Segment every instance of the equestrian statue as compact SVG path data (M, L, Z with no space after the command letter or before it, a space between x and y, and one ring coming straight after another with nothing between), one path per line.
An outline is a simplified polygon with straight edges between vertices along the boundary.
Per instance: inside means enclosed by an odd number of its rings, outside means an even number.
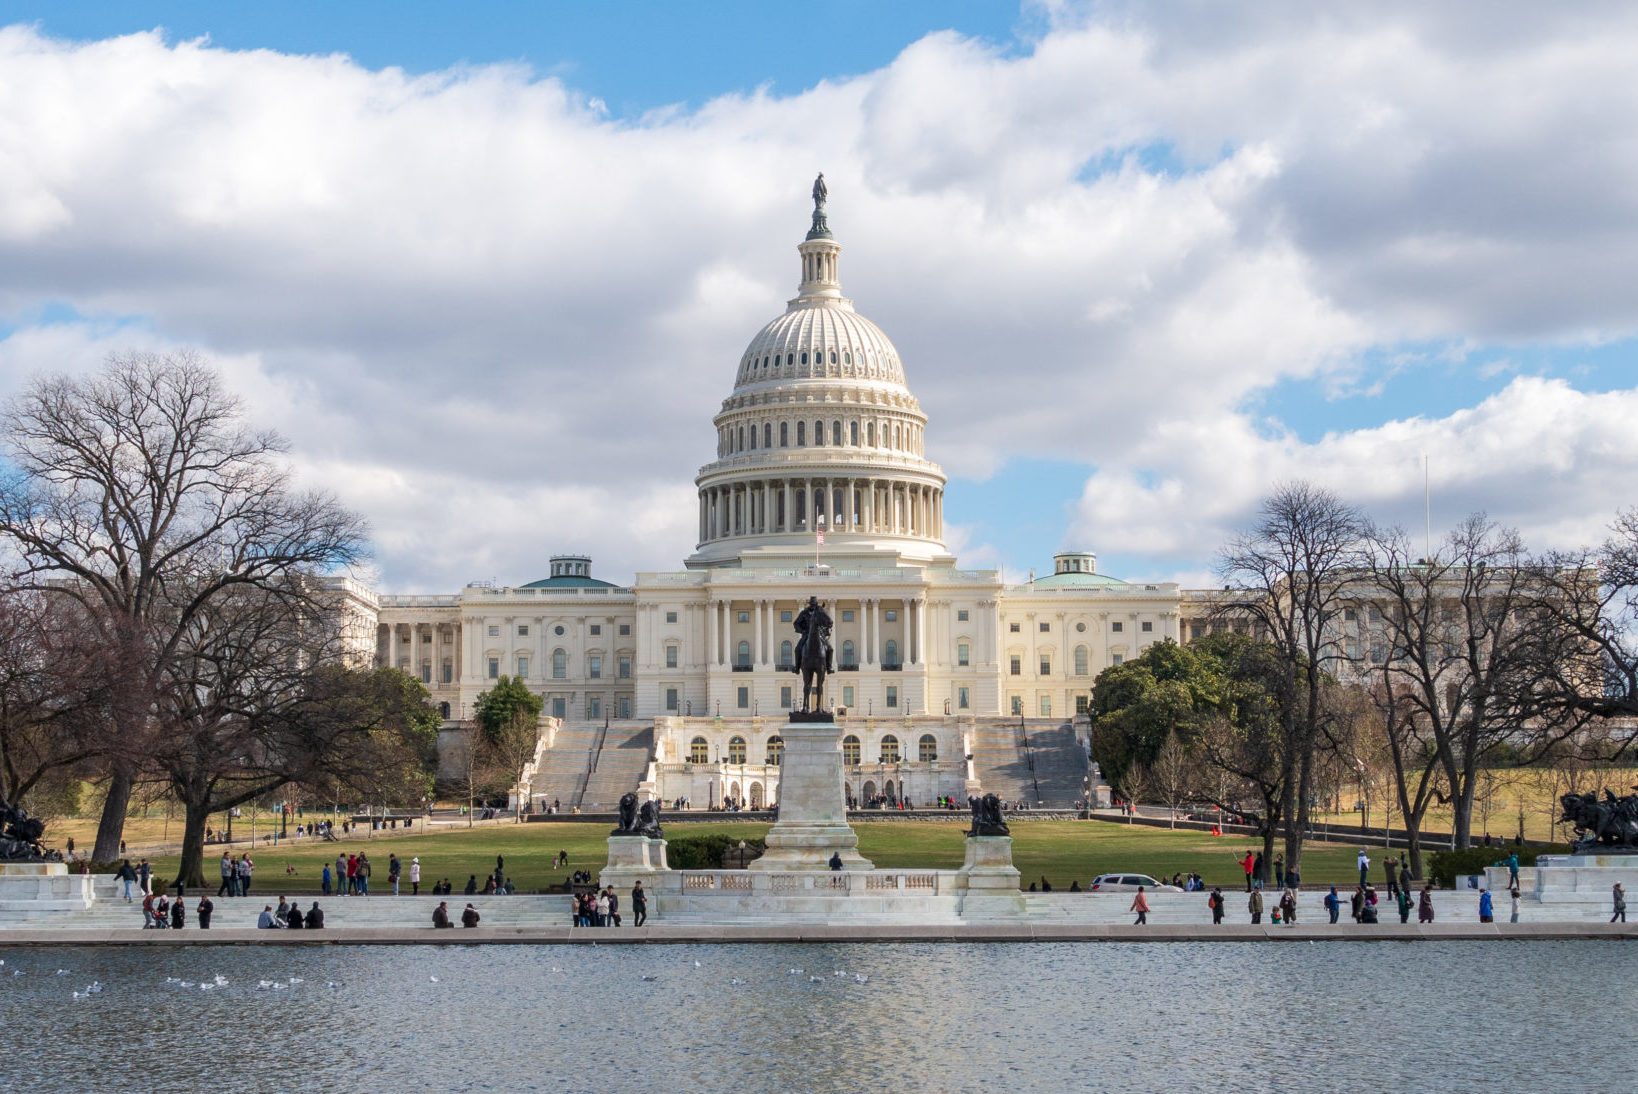
M826 677L834 671L833 651L830 639L833 622L814 596L810 597L806 605L794 620L793 626L801 634L796 647L796 669L802 676L802 704L800 710L804 713L817 713L826 709L823 703L823 691Z

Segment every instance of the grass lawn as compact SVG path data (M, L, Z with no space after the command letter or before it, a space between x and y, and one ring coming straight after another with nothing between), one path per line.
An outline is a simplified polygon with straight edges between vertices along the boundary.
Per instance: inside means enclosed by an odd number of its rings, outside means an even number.
M423 890L447 876L459 892L469 875L492 872L497 854L505 856L507 872L523 892L563 884L575 869L590 869L594 875L606 860L607 823L560 822L489 826L429 834L376 834L374 838L265 847L254 853L257 892L316 891L324 862L333 863L337 852L365 851L374 865L372 885L375 892L391 891L386 882L389 854L397 853L406 866L413 855L421 858ZM1242 886L1244 877L1235 859L1252 843L1233 838L1104 822L1027 821L1013 823L1014 857L1025 885L1045 875L1057 889L1066 889L1073 878L1083 884L1097 873L1126 870L1169 876L1174 872L1200 872L1209 885ZM866 822L857 824L861 853L881 867L958 868L963 860L965 821L945 822ZM1354 876L1355 847L1311 843L1305 850L1304 885L1342 881ZM720 832L736 839L762 837L768 825L758 823L674 823L666 829L670 838ZM174 877L178 859L172 856L153 859L160 878ZM559 849L569 852L570 867L558 870L549 866ZM205 875L215 881L217 856L207 854ZM1380 884L1379 853L1372 851L1373 875Z

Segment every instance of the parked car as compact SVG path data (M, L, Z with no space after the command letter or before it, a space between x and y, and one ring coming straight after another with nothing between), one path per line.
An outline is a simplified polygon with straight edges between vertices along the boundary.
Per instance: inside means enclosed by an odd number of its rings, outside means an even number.
M1126 873L1098 875L1092 879L1087 891L1092 892L1135 892L1140 886L1151 892L1184 892L1180 887L1161 882L1148 875Z

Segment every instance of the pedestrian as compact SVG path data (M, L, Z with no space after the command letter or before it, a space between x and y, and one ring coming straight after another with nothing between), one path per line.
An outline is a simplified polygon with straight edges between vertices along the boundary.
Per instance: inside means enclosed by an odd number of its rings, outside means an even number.
M647 896L639 879L635 884L631 894L632 905L634 913L634 927L642 927L646 921Z
M1297 918L1297 902L1296 893L1293 887L1288 886L1282 890L1279 907L1284 921L1287 926L1295 926Z
M236 896L236 879L235 866L230 853L224 850L221 856L219 865L221 882L217 896Z
M1260 924L1263 912L1263 898L1261 889L1255 889L1248 899L1248 909L1252 924Z
M620 927L622 922L619 910L619 900L617 891L611 886L607 887L609 926Z
M1419 923L1433 923L1435 916L1432 895L1432 883L1426 883L1423 888L1420 895L1418 905L1418 917Z
M1407 924L1413 903L1410 889L1408 885L1401 885L1396 899L1401 924Z
M1129 910L1135 912L1137 917L1133 925L1145 925L1147 921L1147 915L1150 909L1149 903L1145 894L1145 889L1141 884L1137 890Z
M348 885L347 856L338 851L335 862L334 881L336 895L345 895Z
M1412 879L1412 875L1406 855L1402 852L1399 857L1399 877L1401 888L1408 889Z
M185 924L185 907L184 902L180 896L170 905L170 922L173 929L182 930Z
M392 887L393 895L398 897L400 890L401 862L394 852L389 858L389 881Z
M1481 923L1494 923L1493 904L1493 897L1487 888L1481 890L1479 900L1479 919Z
M1276 854L1274 865L1275 887L1284 890L1286 883L1286 874L1283 853Z
M305 925L307 929L322 929L324 925L324 913L315 899L307 913Z
M1359 885L1361 889L1366 885L1370 859L1363 847L1358 853L1356 861L1359 873Z
M1253 890L1253 875L1256 859L1253 850L1247 850L1244 855L1239 861L1245 876L1245 889L1248 893Z
M1213 924L1219 926L1222 922L1224 911L1224 899L1220 887L1214 887L1208 898L1208 906L1211 911Z
M447 907L447 902L440 901L432 916L434 928L452 928L453 924L450 920Z
M464 928L476 928L480 921L481 915L470 901L466 906L461 917L462 924Z
M607 921L609 910L607 891L601 891L596 894L594 912L594 926L602 927L608 925Z
M197 904L197 915L200 929L209 929L214 909L214 905L208 895L202 895Z
M1328 913L1330 923L1335 925L1338 921L1340 908L1340 900L1335 885L1329 888L1328 894L1323 899L1323 903Z
M356 867L357 890L360 895L368 896L369 879L372 869L365 853L361 852L358 856Z
M1612 892L1613 910L1610 922L1626 922L1626 905L1624 889L1620 882L1614 884Z
M1519 858L1516 851L1511 851L1505 860L1505 863L1509 871L1509 878L1508 882L1509 888L1517 887L1519 883Z
M478 892L478 885L475 874L471 874L464 890L464 895L472 895Z
M237 866L236 871L240 896L246 896L250 895L252 877L254 865L248 852L241 854Z
M1516 886L1510 889L1510 922L1515 924L1519 922L1520 901L1520 891Z
M1351 911L1351 916L1356 923L1362 922L1364 903L1364 887L1360 885L1350 897Z
M121 883L125 901L130 904L133 900L133 892L138 878L135 869L126 857L116 873L116 877Z
M1390 897L1396 897L1398 892L1397 861L1389 855L1384 861L1384 867L1387 884L1387 892Z
M332 887L332 871L328 862L322 867L321 878L321 894L327 897L331 895Z
M137 872L140 890L146 895L152 895L151 884L151 867L147 859L141 858L137 868Z
M412 895L418 895L421 876L421 868L418 857L413 857L409 869L409 879L412 889Z

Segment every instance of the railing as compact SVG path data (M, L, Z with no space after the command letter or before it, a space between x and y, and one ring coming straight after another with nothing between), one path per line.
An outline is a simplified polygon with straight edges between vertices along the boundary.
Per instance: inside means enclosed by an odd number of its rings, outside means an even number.
M882 663L880 667L881 671L886 672L901 672L903 667L901 663Z
M846 895L891 892L914 893L923 896L935 896L955 889L957 875L955 871L902 871L770 873L730 870L726 871L680 871L655 875L650 883L658 890L674 887L683 892L760 892L784 894L811 891Z

